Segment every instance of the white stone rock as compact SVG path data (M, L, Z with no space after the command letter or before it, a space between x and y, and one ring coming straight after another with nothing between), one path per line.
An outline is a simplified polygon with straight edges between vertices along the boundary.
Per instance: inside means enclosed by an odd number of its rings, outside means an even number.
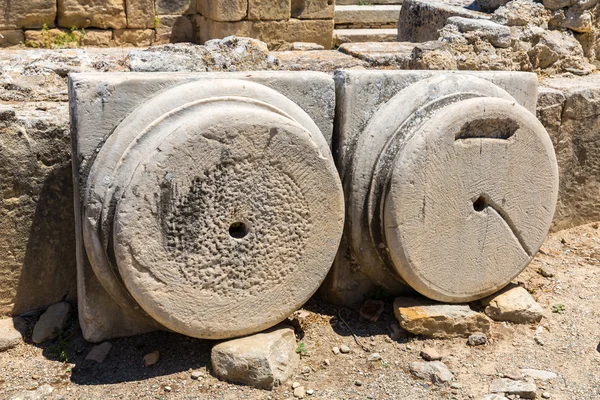
M25 321L19 317L14 318L10 318L0 319L0 351L3 351L12 348L16 346L22 342L22 336L21 332L25 327Z
M532 378L536 380L547 381L555 379L557 376L557 374L553 372L549 371L534 369L521 369L521 373L525 376L527 376Z
M531 399L535 399L537 387L536 387L535 383L527 381L521 381L504 378L500 378L492 381L490 385L490 392L495 393L503 393L507 395L517 395L522 398Z
M442 383L451 381L454 377L450 371L445 364L440 361L433 361L427 362L417 361L409 364L409 369L411 373L415 376L433 383Z
M63 330L70 317L71 311L71 304L63 302L51 305L41 316L34 326L32 337L32 341L35 343L41 343L45 341L56 337L56 332Z
M511 285L498 293L482 300L482 304L486 306L485 313L491 318L498 321L508 321L516 323L528 323L539 322L543 317L543 309L523 287Z
M291 376L299 361L299 355L295 352L296 344L294 332L291 328L277 328L271 331L257 334L243 338L227 341L214 346L211 353L211 360L213 369L218 377L225 380L241 383L264 389L271 389L285 381Z

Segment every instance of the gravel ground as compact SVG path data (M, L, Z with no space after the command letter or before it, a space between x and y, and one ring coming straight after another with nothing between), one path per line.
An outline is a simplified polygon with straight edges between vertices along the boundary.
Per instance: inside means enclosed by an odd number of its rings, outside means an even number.
M307 312L301 322L303 332L298 332L308 351L302 358L296 375L277 389L266 391L221 382L212 373L210 365L210 349L215 342L195 339L172 333L160 332L112 340L112 349L104 364L84 360L93 345L82 339L76 319L72 320L63 340L34 345L29 338L37 316L28 316L29 332L26 342L0 354L0 398L97 399L111 398L178 399L274 399L293 398L292 382L296 381L315 392L306 398L344 399L478 399L488 393L491 381L504 375L513 375L521 368L531 368L555 372L559 377L547 382L537 381L537 396L555 399L600 399L600 230L597 223L551 234L537 257L515 281L528 289L545 310L545 318L536 325L518 325L494 322L487 346L468 347L465 339L432 340L403 333L392 341L392 325L397 324L392 309L393 298L387 298L384 312L376 323L360 319L358 311L329 304L315 297L303 307ZM444 362L455 375L454 385L436 385L412 377L408 371L409 362L420 360L419 353L424 346L434 347L441 353ZM144 367L143 356L155 350L160 352L160 361L151 367ZM351 353L334 355L332 348L344 344L350 347ZM555 270L555 277L545 278L538 272L542 268ZM381 354L382 360L368 362L367 357L374 352ZM193 371L201 371L199 380L190 378ZM351 328L360 344L352 338Z

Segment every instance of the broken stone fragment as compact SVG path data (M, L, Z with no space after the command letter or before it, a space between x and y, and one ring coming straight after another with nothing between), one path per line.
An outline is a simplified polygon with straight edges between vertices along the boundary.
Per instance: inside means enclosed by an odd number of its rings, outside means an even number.
M21 332L25 327L25 321L19 317L14 318L8 318L0 320L0 351L6 350L16 346L22 341L22 336Z
M557 374L553 372L549 371L533 369L521 369L521 373L525 376L527 376L536 380L548 381L556 378Z
M155 364L159 361L160 357L160 352L157 350L152 352L145 355L143 359L145 367L146 366L147 367L151 366Z
M32 339L33 343L41 343L47 340L55 338L57 336L57 332L63 330L69 319L71 311L71 304L64 302L51 305L41 316L35 325L33 330Z
M482 300L481 302L485 307L485 314L491 318L498 321L507 321L517 323L528 323L539 322L543 316L543 309L522 286L510 285L498 293Z
M451 381L454 377L450 371L445 364L440 361L435 361L425 362L420 361L416 362L412 362L409 366L409 369L412 374L417 377L428 381L434 383L442 383Z
M218 377L225 380L244 384L263 389L271 389L286 381L291 376L299 361L299 355L295 352L296 344L294 332L291 328L276 328L266 332L224 342L214 346L211 353L211 361L213 369Z
M108 342L105 342L98 345L94 346L91 350L87 355L85 359L90 360L96 361L97 363L102 364L105 360L112 348L112 344Z
M434 302L423 298L403 297L397 297L394 302L394 312L402 328L414 334L422 335L435 338L467 337L473 333L481 332L488 333L490 328L490 320L484 315L470 309L468 305L443 304Z
M460 17L452 17L448 19L448 23L457 26L462 33L475 31L481 37L489 41L493 46L503 48L509 47L511 43L511 33L509 27L488 20L478 19L472 19Z
M536 392L537 388L534 382L513 380L506 378L500 378L502 379L497 379L491 382L490 387L490 391L493 393L503 393L510 396L519 396L526 399L536 399Z

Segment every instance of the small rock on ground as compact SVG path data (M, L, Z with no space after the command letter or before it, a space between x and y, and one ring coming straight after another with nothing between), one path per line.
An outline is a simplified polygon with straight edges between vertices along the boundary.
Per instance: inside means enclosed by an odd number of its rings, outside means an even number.
M549 371L533 369L521 369L521 373L525 376L527 376L537 380L541 380L546 381L554 379L557 377L557 374L553 372Z
M45 341L56 337L56 331L63 330L70 317L71 311L71 304L64 302L51 305L41 316L35 325L33 330L32 339L33 343L41 343Z
M384 302L380 300L375 300L369 299L363 304L360 310L360 316L365 319L372 322L376 322L378 320L384 309Z
M485 345L487 342L487 336L483 334L473 334L469 336L467 342L469 346L476 346Z
M341 345L339 349L339 351L343 354L348 354L350 352L350 348L346 345Z
M278 327L265 332L238 339L223 342L214 346L211 353L211 360L213 369L216 375L222 379L245 384L262 389L271 389L285 381L291 376L299 361L299 355L295 352L296 346L296 341L293 329Z
M442 359L442 357L436 349L431 347L425 347L421 350L420 355L424 360L429 361L438 361Z
M23 319L19 317L14 318L9 318L0 320L0 352L8 349L14 347L22 341L22 336L21 331L25 328L25 323Z
M540 275L547 278L554 277L555 275L555 269L548 265L544 265L540 267L538 271Z
M414 334L436 338L467 337L471 334L481 332L485 333L489 332L490 326L490 320L484 315L470 309L468 305L445 304L437 303L427 299L412 297L397 297L394 302L394 312L402 328Z
M543 316L543 309L522 286L510 285L498 293L482 300L482 304L487 307L485 309L485 314L491 318L498 321L507 321L517 323L528 323L539 322Z
M159 351L153 351L153 352L146 354L143 359L144 360L144 364L146 367L151 366L155 364L159 361L160 357L160 355Z
M412 374L417 377L434 383L442 383L451 381L454 377L453 375L443 362L437 361L423 362L419 361L417 362L413 362L409 365L409 369Z
M85 359L90 360L96 361L97 363L102 364L105 360L109 353L112 348L112 344L108 342L104 342L100 344L95 346L91 350L87 355Z
M303 398L306 396L306 392L304 387L303 386L299 386L295 388L293 392L294 397L302 399Z
M526 399L535 399L537 387L536 387L535 383L527 381L517 381L505 378L501 378L492 381L490 385L490 392L495 393L502 393L506 395L514 395L519 396Z
M367 360L372 362L376 361L380 361L382 358L380 354L378 353L373 353L371 354L370 354Z
M201 371L193 371L190 376L191 376L191 379L197 380L203 377L204 377L204 373Z

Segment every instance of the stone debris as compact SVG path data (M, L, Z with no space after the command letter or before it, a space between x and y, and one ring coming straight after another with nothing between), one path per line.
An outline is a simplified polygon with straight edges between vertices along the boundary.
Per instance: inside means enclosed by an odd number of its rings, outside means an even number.
M159 362L160 356L160 352L157 350L152 352L145 355L143 359L144 361L144 365L147 367L154 365Z
M304 387L303 386L299 386L295 388L294 387L293 393L294 397L302 399L303 398L306 396L306 391Z
M382 360L382 358L380 354L378 353L373 353L368 356L367 361L371 362L378 361Z
M52 386L48 384L45 384L38 387L34 390L26 390L15 395L9 398L11 400L44 400L49 399L54 390Z
M93 347L87 355L85 359L90 360L96 361L97 363L102 364L105 360L110 352L112 348L112 344L108 342L105 342L100 344Z
M384 309L384 302L380 300L374 300L370 299L364 302L360 310L360 316L365 319L372 322L376 322L378 320Z
M502 395L494 394L487 394L489 395L485 395L481 400L509 400L508 398Z
M425 362L419 361L409 363L409 369L412 374L417 377L433 383L443 383L451 381L454 377L445 364L440 361L429 361Z
M487 336L484 334L479 333L475 333L470 335L467 340L467 344L470 346L476 346L485 345L487 342Z
M492 381L490 385L490 392L495 393L503 393L509 396L519 396L526 399L535 399L536 395L537 388L534 382L527 381L515 380L505 378L501 378Z
M336 346L335 345L332 349L333 354L336 355L340 354L340 348Z
M394 312L402 328L414 334L435 338L467 337L473 333L481 332L485 333L489 332L490 326L490 321L484 314L473 311L466 305L443 304L433 302L424 298L402 297L397 297L394 302Z
M420 355L424 360L429 361L438 361L442 359L442 357L436 349L431 347L425 347L421 350Z
M548 278L556 276L555 275L555 269L548 265L543 264L538 270L538 273L544 277Z
M536 380L548 381L557 378L557 374L553 372L549 371L534 369L521 369L521 373L525 376L532 378Z
M191 379L197 380L204 377L205 376L204 372L200 371L193 371L190 375Z
M298 382L293 382L292 385L292 389L295 389L301 386L302 385Z
M65 302L61 302L52 305L44 312L36 323L33 330L32 337L32 341L35 343L41 343L47 340L55 338L57 336L57 332L64 329L71 315L71 305Z
M340 346L339 350L342 354L346 354L350 353L351 350L350 347L344 344Z
M298 42L293 42L291 46L291 50L294 51L307 51L324 50L324 46L321 45L316 43Z
M21 343L23 339L21 333L25 327L25 321L19 317L13 318L0 319L0 351L4 351L14 347Z
M223 342L214 346L211 353L211 360L213 369L219 378L230 381L244 384L263 389L271 389L286 381L293 373L299 362L299 355L295 352L296 344L294 332L291 328L276 328L272 330L239 339Z
M482 300L481 303L485 306L485 314L491 318L498 321L507 321L515 323L528 323L539 322L543 317L543 309L523 287L510 285L498 293Z
M312 389L307 389L306 391L306 395L307 393L310 397L311 396L314 394L314 390Z

